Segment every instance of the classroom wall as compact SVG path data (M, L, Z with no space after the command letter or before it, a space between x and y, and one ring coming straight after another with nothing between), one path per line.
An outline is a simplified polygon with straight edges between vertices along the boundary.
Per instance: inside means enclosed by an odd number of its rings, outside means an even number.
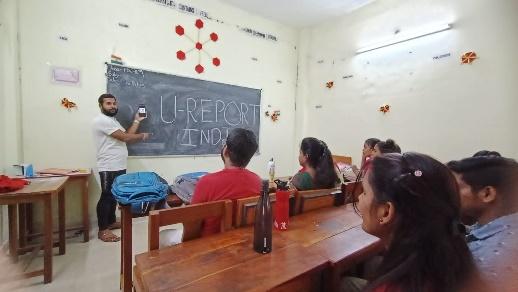
M297 119L303 121L303 128L297 132L298 137L315 136L325 140L336 154L351 154L354 160L359 161L364 140L369 137L394 138L405 151L417 151L433 155L443 161L469 156L481 149L497 150L508 156L518 158L516 127L518 118L515 113L518 106L517 92L518 58L512 56L518 50L518 1L510 0L493 1L445 0L385 0L374 2L355 12L300 32L299 55L299 75L297 97ZM391 36L397 28L401 33L433 23L453 23L453 28L448 31L358 55L354 54L358 48ZM460 58L463 52L474 51L480 56L472 65L460 65ZM379 113L378 108L386 103L392 107L388 114ZM335 81L331 90L325 87L327 81ZM450 53L450 57L436 59L432 57Z
M18 2L15 0L0 0L0 173L8 173L12 164L18 163L21 156L20 98L18 62L18 51L17 34L18 30L17 13ZM7 207L3 205L0 209L0 243L4 243L7 239Z
M268 119L261 120L260 154L251 160L250 169L266 177L266 165L271 156L275 158L279 175L289 175L297 169L292 130L295 126L294 106L296 85L297 54L295 50L298 35L296 30L250 14L219 2L206 0L177 2L188 4L207 12L213 17L224 22L205 21L206 28L219 34L219 41L210 50L221 59L222 65L218 68L207 66L206 72L200 75L194 71L194 61L179 62L176 58L176 51L185 47L187 42L175 34L174 25L181 24L193 34L195 17L146 0L90 1L74 1L60 0L38 1L20 0L21 73L24 161L33 163L38 168L55 167L82 168L95 166L95 152L91 131L91 120L98 112L97 97L106 90L105 64L113 53L121 56L127 65L155 71L262 89L262 112L274 109L281 110L281 118L275 123ZM128 171L155 171L171 182L178 174L200 170L215 171L222 168L222 160L218 157L177 157L129 158ZM81 86L67 86L52 84L50 78L51 65L81 69ZM252 37L237 29L236 25L245 26L278 36L279 42L274 42ZM67 222L78 221L80 217L79 201L72 193L67 202ZM90 215L94 221L95 208L99 195L98 178L91 180L90 203ZM65 97L77 103L78 109L68 111L60 106L60 100ZM129 28L118 27L119 22L128 24ZM59 40L59 35L68 37L68 41ZM77 190L73 185L72 192L77 194Z

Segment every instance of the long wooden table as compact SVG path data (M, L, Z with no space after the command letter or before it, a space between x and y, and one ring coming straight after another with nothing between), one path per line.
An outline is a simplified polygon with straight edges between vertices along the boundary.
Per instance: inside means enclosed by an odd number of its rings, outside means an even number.
M19 251L18 238L17 205L25 203L32 203L42 201L44 205L43 211L44 223L43 221L44 237L43 243L44 257L44 266L42 270L26 273L22 276L30 277L44 275L44 283L48 283L52 281L52 253L53 241L52 237L53 233L52 212L52 198L58 197L58 203L59 247L59 254L65 254L65 204L64 187L69 177L55 177L50 178L32 179L30 184L20 190L12 192L0 194L0 205L8 205L9 229L9 252L14 261L17 261L18 251ZM36 250L40 249L39 245Z
M270 254L262 255L253 251L253 227L240 228L212 236L182 243L178 245L137 255L134 270L134 286L137 291L261 291L269 290L280 291L311 291L332 290L338 286L339 274L354 264L380 252L382 247L378 239L365 233L361 228L361 219L349 204L345 206L325 208L290 217L289 229L285 231L273 231L273 250Z

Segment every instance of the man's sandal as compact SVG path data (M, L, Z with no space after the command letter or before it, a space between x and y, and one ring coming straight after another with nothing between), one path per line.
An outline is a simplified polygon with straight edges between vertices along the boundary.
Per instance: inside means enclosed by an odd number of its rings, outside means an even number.
M104 230L98 232L98 238L101 240L105 242L116 242L120 241L120 237L119 237L111 232L110 230Z

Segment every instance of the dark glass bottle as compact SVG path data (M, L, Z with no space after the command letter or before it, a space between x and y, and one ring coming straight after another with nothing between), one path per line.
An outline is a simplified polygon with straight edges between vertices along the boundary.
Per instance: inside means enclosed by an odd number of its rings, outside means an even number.
M254 243L253 247L256 252L264 254L272 252L272 213L271 204L269 196L269 180L262 180L262 192L256 207L255 213L254 234Z

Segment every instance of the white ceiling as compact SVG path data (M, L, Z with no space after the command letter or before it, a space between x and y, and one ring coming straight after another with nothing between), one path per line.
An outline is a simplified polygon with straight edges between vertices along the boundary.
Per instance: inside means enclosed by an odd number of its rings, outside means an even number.
M359 8L376 0L219 0L252 13L296 28L301 28L315 25L335 17L343 15Z

